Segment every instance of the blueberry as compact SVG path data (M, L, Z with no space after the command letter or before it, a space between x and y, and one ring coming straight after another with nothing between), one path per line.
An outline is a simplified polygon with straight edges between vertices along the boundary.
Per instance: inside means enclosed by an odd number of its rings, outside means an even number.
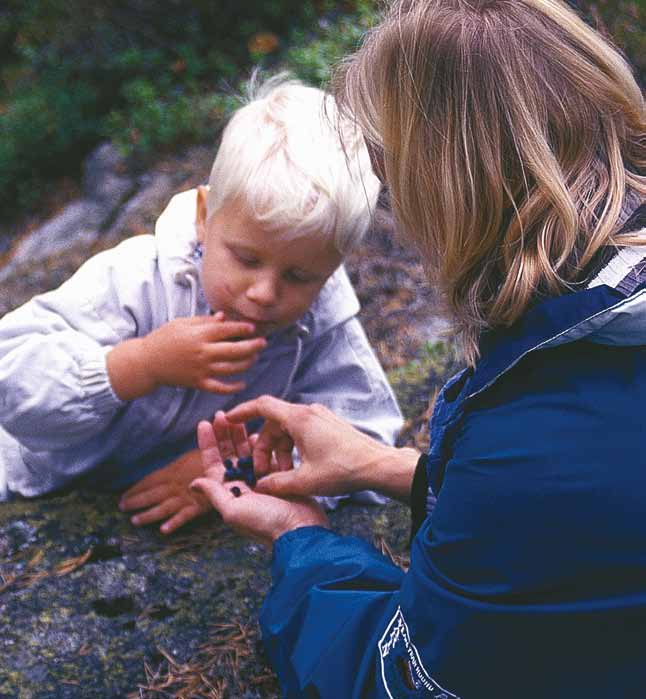
M225 472L224 481L240 480L244 480L244 477L242 473L238 468L233 467Z
M236 498L241 496L241 491L239 487L235 486L231 488L231 492Z
M238 467L244 470L253 470L254 465L253 462L253 458L250 456L246 457L241 457L238 461Z
M228 471L232 469L233 467L233 462L232 460L227 458L228 459L224 459L224 463L223 461L226 470Z

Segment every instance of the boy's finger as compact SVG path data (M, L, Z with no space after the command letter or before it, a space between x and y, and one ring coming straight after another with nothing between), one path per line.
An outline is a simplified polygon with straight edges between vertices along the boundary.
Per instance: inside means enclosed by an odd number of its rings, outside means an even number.
M132 524L136 526L142 526L153 523L166 518L174 514L181 508L182 500L177 497L173 497L148 510L140 513L131 518Z
M179 528L193 519L199 516L203 512L195 505L190 505L183 508L163 524L160 528L161 533L166 534L171 534Z
M213 427L210 422L204 420L199 422L197 428L197 439L201 454L202 462L205 471L211 468L214 468L222 464L223 459L219 449Z
M128 511L140 509L159 503L166 499L169 493L166 485L159 485L129 496L126 494L120 499L119 508L122 511Z
M252 358L241 361L214 362L208 366L209 373L213 376L229 376L241 373L250 368L257 360L257 355L254 355Z
M246 387L246 383L242 381L227 383L211 378L209 378L204 380L201 386L202 389L208 392L227 395L236 393L241 391Z
M225 319L216 320L212 317L208 319L214 322L209 327L208 336L211 340L216 341L226 339L251 336L255 331L255 325L248 321L225 320Z
M266 347L267 343L266 338L255 338L248 340L240 340L236 342L225 341L215 342L211 344L209 354L213 360L227 361L228 360L241 360L256 355Z

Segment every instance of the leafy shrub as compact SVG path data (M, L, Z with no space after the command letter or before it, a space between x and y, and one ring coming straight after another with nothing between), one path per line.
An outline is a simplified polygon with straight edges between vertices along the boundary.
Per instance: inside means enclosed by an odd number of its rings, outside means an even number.
M124 150L142 155L175 143L209 137L216 121L230 108L230 99L221 95L223 83L235 81L267 48L253 39L261 34L272 38L271 50L281 49L291 29L316 24L317 18L339 4L325 0L258 0L242 3L216 3L211 0L169 0L161 6L156 0L87 0L83 5L56 0L6 0L0 8L0 154L3 166L0 175L0 205L6 217L32 202L47 179L74 169L93 145L107 136L117 141Z
M378 0L250 0L234 3L218 3L211 0L167 0L163 5L154 0L87 0L82 4L65 0L4 0L0 7L0 206L6 218L35 202L49 178L73 173L91 147L106 136L143 162L146 156L180 142L209 140L236 101L230 96L252 64L264 63L267 68L286 68L305 81L318 85L328 79L331 65L356 46L364 31L376 20ZM571 0L594 25L614 36L635 66L638 78L646 85L646 9L640 0Z

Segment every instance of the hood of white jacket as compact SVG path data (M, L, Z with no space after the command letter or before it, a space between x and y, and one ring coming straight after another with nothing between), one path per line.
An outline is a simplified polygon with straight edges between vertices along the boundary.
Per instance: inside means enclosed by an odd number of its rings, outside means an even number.
M196 227L197 190L193 189L174 195L156 223L155 232L156 243L159 256L159 269L168 287L178 287L189 293L200 294L194 306L197 313L204 313L209 311L201 290L200 276L201 260L196 251L198 241ZM344 267L340 266L328 280L310 308L297 323L307 328L310 338L315 337L346 321L357 314L360 307L359 302ZM191 276L195 283L190 282Z

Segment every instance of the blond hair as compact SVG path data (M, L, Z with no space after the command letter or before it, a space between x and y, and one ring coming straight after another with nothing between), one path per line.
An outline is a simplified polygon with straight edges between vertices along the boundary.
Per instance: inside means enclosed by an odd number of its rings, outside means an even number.
M344 254L361 240L369 225L377 201L380 185L372 170L363 138L354 121L338 115L334 98L319 89L306 86L280 73L261 84L253 77L249 87L246 104L235 112L225 128L210 176L207 200L208 219L227 202L241 198L258 222L272 230L280 231L282 236L319 235L331 238L338 251Z
M513 324L535 299L571 289L600 246L644 241L616 237L626 193L646 194L645 110L643 97L627 64L618 52L560 0L401 0L393 3L381 24L367 34L359 51L339 66L333 88L343 111L353 112L367 139L381 149L394 212L407 235L418 245L430 276L441 292L468 361L474 363L478 355L478 340L483 330Z

